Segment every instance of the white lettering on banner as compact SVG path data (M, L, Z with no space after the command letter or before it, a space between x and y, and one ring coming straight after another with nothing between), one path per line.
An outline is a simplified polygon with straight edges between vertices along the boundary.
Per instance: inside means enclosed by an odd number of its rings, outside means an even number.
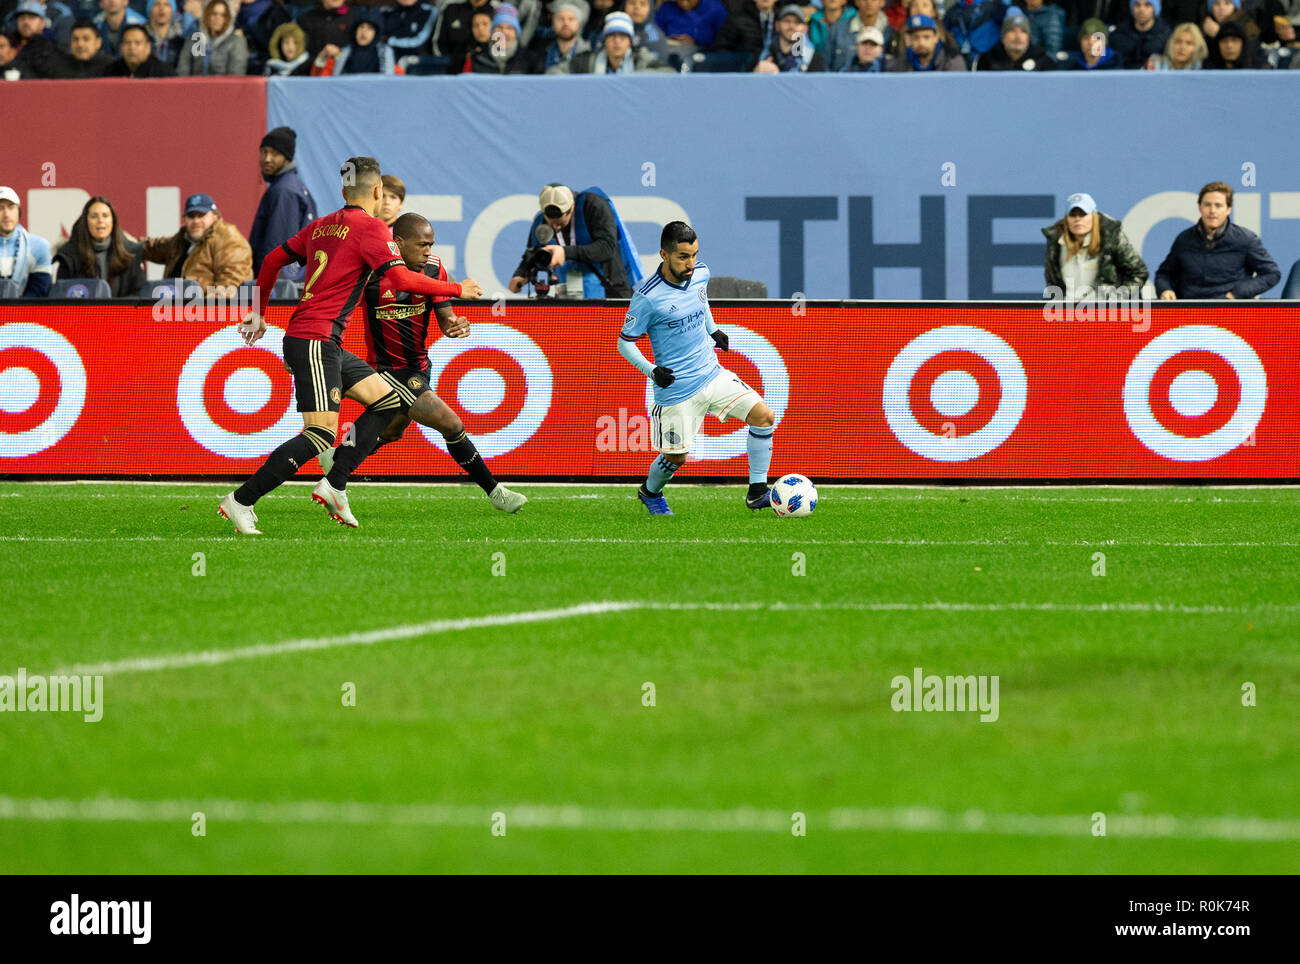
M1151 341L1136 356L1128 369L1123 390L1124 411L1131 431L1150 450L1166 458L1178 461L1206 461L1223 455L1245 443L1254 431L1264 411L1267 398L1267 377L1257 354L1242 338L1219 327L1203 325L1189 325L1169 330ZM1233 370L1240 383L1240 396L1236 410L1226 423L1218 429L1201 437L1187 437L1171 431L1159 422L1150 405L1151 382L1158 369L1180 353L1194 350L1209 351L1222 358ZM1174 378L1169 387L1169 403L1180 414L1193 417L1210 411L1220 391L1209 373L1190 367Z
M54 410L39 424L21 432L0 432L0 456L11 458L29 456L47 449L65 437L81 415L86 399L87 381L85 368L77 350L63 335L42 325L22 322L0 326L0 351L11 348L29 348L43 355L57 369L59 385L49 387L59 393ZM39 374L19 364L13 364L0 370L0 410L12 414L27 411L39 401L42 389Z
M530 223L538 213L537 196L530 194L513 194L499 199L486 206L474 220L466 236L465 247L465 275L476 279L487 292L505 291L508 285L496 276L493 264L493 253L502 232L518 223ZM660 227L671 220L689 221L686 210L668 198L641 196L612 196L611 201L625 224L648 222ZM660 260L657 251L641 255L643 268L648 272L654 271ZM523 254L524 246L520 244L517 251L511 246L512 257ZM519 241L524 238L525 232L519 229Z
M765 338L752 330L732 324L718 324L719 329L728 334L730 351L748 359L757 369L762 380L762 386L750 386L764 396L764 401L774 412L778 426L789 404L789 373L780 352ZM721 435L697 434L689 458L704 461L716 461L729 459L746 454L748 426L742 421L739 428ZM647 417L653 406L653 382L646 378L645 399Z
M301 423L291 395L283 414L275 424L261 431L245 434L229 431L216 424L207 410L204 395L204 386L209 373L218 362L230 353L247 348L235 327L225 327L204 339L189 356L181 370L177 386L177 405L181 421L195 442L215 454L232 458L257 458L264 457L299 431ZM260 411L271 401L272 383L260 367L250 364L233 370L222 387L222 396L233 410L245 414ZM266 351L282 361L283 330L268 326L265 336L249 351Z
M885 418L896 438L911 451L925 458L942 462L962 462L987 454L1009 438L1023 415L1027 398L1027 377L1021 360L1009 344L997 335L974 326L954 325L932 329L916 337L895 356L883 381L882 402ZM1001 394L997 410L987 424L975 432L959 436L936 434L922 426L911 409L910 392L912 382L919 369L932 358L945 351L965 351L979 356L991 365L999 378ZM930 395L948 410L938 409L941 414L965 414L978 402L969 398L970 382L960 376L947 379L944 371L935 381Z
M511 423L495 431L473 435L481 457L487 459L504 454L527 442L542 424L550 408L552 396L553 375L545 354L527 334L508 326L494 323L478 323L473 326L469 339L439 338L430 348L429 381L436 391L442 372L461 353L479 348L497 349L510 357L523 369L526 384L524 405ZM508 381L502 372L487 366L479 366L464 373L455 389L454 396L465 411L481 415L495 411L508 396ZM437 430L419 425L421 434L441 451L447 451L446 441Z

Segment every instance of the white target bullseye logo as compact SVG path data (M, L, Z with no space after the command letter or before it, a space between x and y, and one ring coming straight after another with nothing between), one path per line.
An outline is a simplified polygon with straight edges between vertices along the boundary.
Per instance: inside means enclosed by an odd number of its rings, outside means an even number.
M486 459L507 453L523 444L537 432L549 410L552 396L553 376L545 354L527 335L506 325L489 323L474 325L471 338L459 339L442 337L431 347L429 381L436 388L445 368L463 352L484 348L500 350L514 360L523 371L526 384L524 402L518 414L507 424L496 430L475 435L474 440L481 456ZM476 415L487 415L497 410L506 399L508 392L507 378L493 367L481 366L464 371L457 383L454 398L464 411ZM442 451L447 451L446 441L437 430L421 425L420 430L426 439Z
M1224 455L1244 443L1254 431L1264 411L1267 398L1267 378L1262 363L1250 345L1237 335L1216 326L1190 325L1169 330L1148 343L1134 359L1127 372L1123 392L1124 413L1134 435L1154 453L1175 461L1204 461ZM1237 408L1222 427L1198 437L1189 437L1172 431L1159 421L1151 405L1151 386L1157 372L1167 361L1186 351L1206 351L1218 356L1233 370L1241 388ZM1195 419L1213 409L1222 389L1211 374L1196 368L1188 368L1173 379L1168 388L1168 405L1179 415Z
M199 344L190 355L181 370L177 387L177 407L182 422L194 441L215 454L232 458L256 458L265 456L300 430L301 421L290 396L284 412L274 424L259 431L240 433L218 425L207 408L204 395L206 381L211 370L226 356L233 352L263 350L282 360L283 331L269 327L262 338L249 350L236 328L228 327L215 332ZM242 415L260 412L272 401L272 381L262 369L251 363L230 372L221 388L222 397L231 410Z
M46 390L58 390L58 399L49 415L38 424L22 431L0 433L0 456L17 458L31 455L47 449L66 436L78 419L84 407L87 385L85 368L75 347L61 334L44 326L31 323L12 323L0 327L0 351L13 348L24 348L40 353L55 368L60 383ZM18 363L0 369L0 411L13 416L28 411L39 402L44 387L39 373Z
M719 324L718 327L728 334L730 351L746 358L755 366L762 380L761 393L766 404L773 410L778 425L789 403L789 375L788 370L778 350L762 336L752 330L731 324ZM739 428L721 435L696 434L691 453L692 458L707 461L730 459L747 453L748 426L742 422ZM653 382L647 378L645 396L647 416L654 406ZM760 386L750 386L758 390Z
M905 447L924 458L944 462L966 461L988 453L1010 438L1024 413L1027 397L1027 376L1018 355L1006 341L988 331L972 326L942 326L921 334L906 345L893 360L883 382L883 411L890 429ZM1002 391L995 413L983 427L969 434L952 437L934 433L922 425L911 408L910 393L914 377L931 358L948 351L965 351L983 358L995 371ZM930 399L935 410L944 417L960 418L974 409L980 398L980 385L974 376L964 369L956 368L938 374L931 386Z

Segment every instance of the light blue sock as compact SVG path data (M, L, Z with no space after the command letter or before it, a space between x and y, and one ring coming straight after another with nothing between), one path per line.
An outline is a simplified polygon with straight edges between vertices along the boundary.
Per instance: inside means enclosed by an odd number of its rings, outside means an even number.
M760 428L751 427L748 432L747 451L750 484L766 484L773 450L774 427Z
M660 455L655 459L650 468L645 485L647 491L652 495L659 495L666 484L677 470L679 466Z

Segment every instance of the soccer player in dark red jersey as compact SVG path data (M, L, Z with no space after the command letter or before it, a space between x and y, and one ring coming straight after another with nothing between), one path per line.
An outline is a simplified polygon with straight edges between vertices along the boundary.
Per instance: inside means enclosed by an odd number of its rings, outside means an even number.
M351 441L321 453L318 459L334 491L345 491L348 478L368 455L383 444L397 440L412 420L437 430L445 438L448 453L484 491L496 508L513 514L529 500L497 482L479 454L456 413L437 396L429 379L430 363L426 346L431 319L447 337L461 338L469 335L468 320L455 314L448 296L428 296L401 290L388 282L387 276L373 276L365 291L367 361L391 386L410 411L397 414L385 428L363 435L359 419ZM408 213L397 218L392 227L393 238L407 267L443 281L449 280L445 269L431 251L436 238L431 224L420 214Z
M260 534L253 506L258 499L294 475L301 466L333 444L337 428L339 406L344 392L367 407L358 421L358 432L376 424L380 430L406 405L399 395L363 361L340 347L347 320L374 272L398 288L423 294L478 298L482 290L471 278L459 284L435 280L406 268L388 229L376 216L383 202L379 163L370 157L352 157L342 167L344 208L312 222L264 259L257 281L259 291L269 291L280 270L292 261L306 264L307 283L287 326L283 342L284 365L293 373L297 403L304 420L304 430L275 449L255 474L220 502L219 511L240 533ZM336 493L323 478L311 495L339 521L355 526L343 493ZM247 344L254 343L266 333L266 319L254 311L238 326Z

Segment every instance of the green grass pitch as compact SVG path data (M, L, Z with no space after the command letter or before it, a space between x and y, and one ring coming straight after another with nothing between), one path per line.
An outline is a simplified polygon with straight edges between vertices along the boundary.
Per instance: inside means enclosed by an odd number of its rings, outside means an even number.
M1300 491L1291 488L823 488L817 513L800 521L745 510L742 487L670 487L674 519L649 519L628 487L518 485L533 501L516 517L498 514L472 486L351 486L359 531L342 530L293 483L257 506L265 537L237 537L217 514L218 486L0 483L1 676L89 665L104 676L102 721L70 713L0 712L0 870L12 873L179 872L770 872L1297 873L1300 864ZM891 680L922 673L999 677L998 720L967 712L895 712Z

